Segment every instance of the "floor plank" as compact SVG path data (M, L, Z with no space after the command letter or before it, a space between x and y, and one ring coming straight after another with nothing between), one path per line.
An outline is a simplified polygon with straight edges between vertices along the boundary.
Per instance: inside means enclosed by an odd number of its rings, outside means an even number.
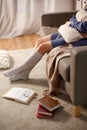
M31 34L33 35L29 35L21 36L17 37L8 39L0 39L0 49L7 50L12 50L21 49L30 48L34 47L35 43L38 38L39 38L41 37L37 34Z

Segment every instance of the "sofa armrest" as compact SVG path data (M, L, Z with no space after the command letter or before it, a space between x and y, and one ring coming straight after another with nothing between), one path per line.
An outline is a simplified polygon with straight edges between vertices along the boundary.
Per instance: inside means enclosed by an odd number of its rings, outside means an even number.
M75 47L72 51L71 57L70 72L70 76L71 92L71 98L74 104L77 105L86 104L87 102L87 46L83 46L81 47Z
M54 27L58 27L63 24L70 19L70 17L76 13L76 11L72 11L70 12L61 12L49 13L43 14L41 17L41 22L42 26L47 26Z

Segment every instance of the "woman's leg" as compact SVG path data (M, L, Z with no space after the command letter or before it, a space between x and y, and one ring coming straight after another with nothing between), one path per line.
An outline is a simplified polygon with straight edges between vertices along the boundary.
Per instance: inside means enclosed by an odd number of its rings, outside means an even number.
M28 75L29 73L38 62L46 52L49 52L52 48L53 50L52 44L51 46L51 41L49 41L47 40L51 38L48 36L47 38L43 40L42 38L40 41L42 40L43 42L44 40L49 42L42 43L44 42L39 43L41 42L38 43L40 44L36 46L31 54L27 60L22 64L16 67L14 67L14 68L4 72L3 74L6 76L10 77L12 81L13 80L16 81L14 80L19 80L20 78L25 80L26 79L28 79ZM25 76L27 73L27 77L25 79Z
M62 45L62 42L64 45L64 40L60 38L62 37L57 33L55 34L54 34L41 38L38 40L37 41L35 47L33 51L29 56L27 60L26 58L26 61L25 61L20 65L16 67L14 67L14 68L4 72L3 74L6 76L11 78L11 80L19 80L20 78L26 80L24 79L29 79L28 78L29 75L28 75L33 68L40 60L44 54L49 52L50 51L55 47L61 45ZM25 77L25 75L27 75L26 78Z
M51 41L49 41L41 44L37 47L36 48L39 53L43 55L46 53L47 53L53 49L53 47L51 43Z
M41 44L51 40L51 35L46 35L48 36L45 36L41 38L40 38L36 41L35 48L36 48Z

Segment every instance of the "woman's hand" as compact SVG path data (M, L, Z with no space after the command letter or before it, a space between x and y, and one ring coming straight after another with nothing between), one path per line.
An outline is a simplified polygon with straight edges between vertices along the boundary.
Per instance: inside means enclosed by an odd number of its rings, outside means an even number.
M87 33L81 33L82 37L85 38L87 37Z
M71 23L72 22L68 21L64 24L70 25Z

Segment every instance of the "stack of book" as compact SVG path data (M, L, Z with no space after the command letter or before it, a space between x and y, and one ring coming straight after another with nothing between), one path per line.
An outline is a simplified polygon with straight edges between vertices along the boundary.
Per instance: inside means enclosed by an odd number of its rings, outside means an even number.
M54 110L58 109L60 106L60 102L59 104L58 100L55 99L50 96L46 95L44 96L38 100L38 104L37 113L36 114L37 118L52 118L53 116Z

